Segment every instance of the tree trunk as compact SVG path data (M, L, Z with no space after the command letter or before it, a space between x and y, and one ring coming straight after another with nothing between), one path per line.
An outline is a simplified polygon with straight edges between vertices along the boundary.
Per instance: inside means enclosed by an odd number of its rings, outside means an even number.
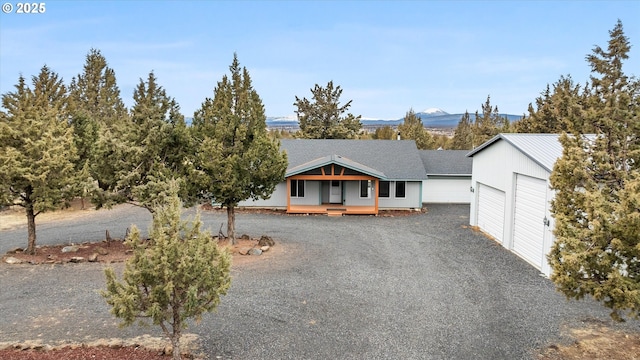
M28 245L26 251L27 254L31 255L35 255L36 237L36 231L35 218L36 216L33 208L33 204L30 199L26 201L26 212L28 223Z
M235 231L235 206L229 206L228 204L227 208L228 222L227 220L228 225L227 230L227 235L230 240L231 244L234 245L236 244Z
M171 324L172 326L172 333L170 337L171 342L172 346L172 360L181 360L181 353L180 342L182 326L182 321L180 315L182 308L177 300L178 296L175 287L172 293L172 299L170 303L172 313L173 321Z
M181 332L179 327L174 325L173 330L173 335L171 336L172 352L172 360L181 360L181 353L180 342Z

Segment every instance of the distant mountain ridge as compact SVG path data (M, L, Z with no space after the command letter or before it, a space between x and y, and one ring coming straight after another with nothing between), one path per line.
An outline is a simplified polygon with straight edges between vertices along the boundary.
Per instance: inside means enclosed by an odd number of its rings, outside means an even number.
M428 108L415 114L421 119L424 126L428 128L455 128L458 124L464 114L450 114L443 110L438 108ZM291 116L282 116L278 117L267 117L267 127L279 127L298 128L298 122L296 118ZM360 121L364 127L379 127L387 125L392 126L396 126L403 123L404 117L397 119L375 119L367 118ZM502 114L498 115L505 117L511 122L521 119L522 115ZM469 113L471 120L475 120L475 113Z

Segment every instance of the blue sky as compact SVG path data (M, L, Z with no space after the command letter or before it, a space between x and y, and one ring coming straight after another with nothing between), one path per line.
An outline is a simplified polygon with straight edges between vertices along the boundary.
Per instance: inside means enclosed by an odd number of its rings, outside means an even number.
M578 84L588 80L590 69L585 59L596 44L606 48L610 30L621 20L633 47L625 67L626 74L640 76L640 12L640 2L636 1L388 1L91 1L45 1L45 13L34 14L0 13L0 93L12 92L20 74L30 79L45 63L68 83L82 71L86 55L91 48L99 49L115 72L124 103L131 107L134 87L153 70L159 82L180 105L185 116L191 116L207 97L213 97L213 88L227 71L235 51L242 66L247 68L269 116L293 116L295 96L311 98L310 89L316 84L325 85L331 80L343 88L342 102L353 100L351 112L366 118L399 119L411 108L417 111L436 106L452 114L477 111L488 95L501 112L520 115L548 85L569 73Z

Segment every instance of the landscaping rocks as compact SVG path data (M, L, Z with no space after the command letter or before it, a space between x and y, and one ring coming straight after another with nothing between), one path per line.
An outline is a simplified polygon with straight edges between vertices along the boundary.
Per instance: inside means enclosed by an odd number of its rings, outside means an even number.
M7 257L6 259L5 257L5 262L9 264L19 264L23 263L23 261L14 257Z
M71 246L66 246L60 251L63 253L76 252L79 250L79 246L75 245L69 245Z
M259 239L258 244L260 246L274 246L275 244L274 240L271 237L264 235Z

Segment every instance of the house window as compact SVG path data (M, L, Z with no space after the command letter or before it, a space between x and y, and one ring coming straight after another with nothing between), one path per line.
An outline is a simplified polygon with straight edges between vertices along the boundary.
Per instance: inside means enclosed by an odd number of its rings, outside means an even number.
M390 195L390 182L388 181L380 181L379 184L379 197L388 198Z
M395 197L398 198L403 198L405 197L406 189L406 182L402 181L398 181L394 184L396 184L395 189Z
M361 180L360 183L360 197L363 198L370 198L371 182L370 180Z
M303 180L290 180L291 183L290 188L290 196L293 197L297 197L301 198L304 197L305 189L305 181Z

